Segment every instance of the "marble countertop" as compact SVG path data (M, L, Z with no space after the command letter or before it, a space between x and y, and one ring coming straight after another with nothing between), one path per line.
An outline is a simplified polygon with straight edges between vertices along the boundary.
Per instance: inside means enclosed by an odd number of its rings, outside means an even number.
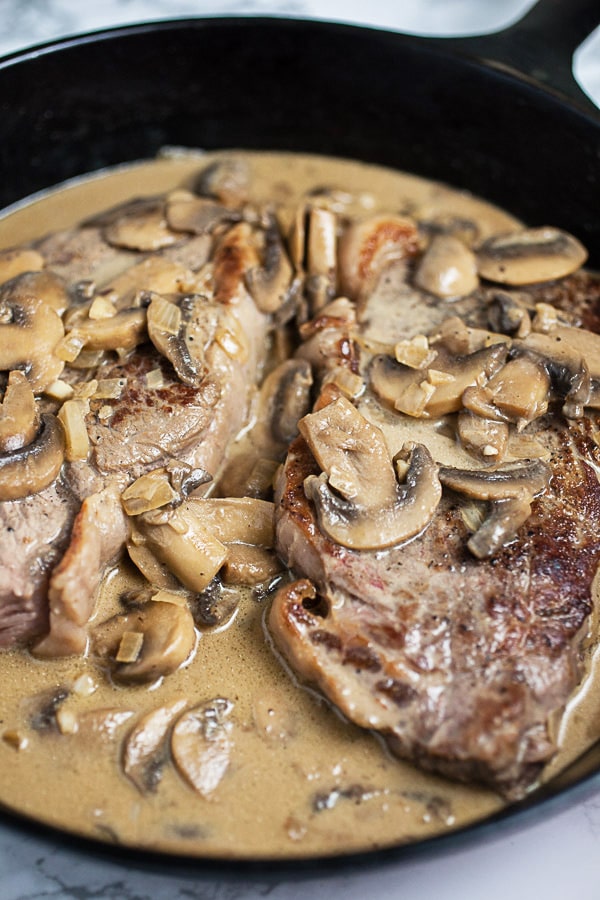
M311 874L299 880L264 867L249 872L227 875L199 867L143 866L135 859L114 860L100 850L87 852L51 836L23 829L0 817L0 898L6 900L40 900L44 898L83 900L233 900L268 896L274 900L293 900L310 894L316 900L343 897L347 900L397 898L447 900L506 900L507 896L519 900L535 892L548 900L568 897L589 900L600 898L600 787L575 792L567 801L548 803L542 812L441 849L356 869L332 869L330 873ZM496 30L513 22L534 3L528 0L372 0L368 5L361 0L245 0L106 0L84 3L79 0L0 0L0 55L58 37L120 24L181 16L231 14L277 14L355 22L422 34L473 34ZM584 89L600 106L600 28L578 50L574 63L576 76Z

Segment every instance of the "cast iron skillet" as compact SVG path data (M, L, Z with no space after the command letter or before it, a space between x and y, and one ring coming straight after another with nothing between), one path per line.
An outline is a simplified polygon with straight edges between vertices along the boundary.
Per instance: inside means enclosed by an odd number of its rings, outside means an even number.
M285 19L192 19L137 26L69 39L0 59L0 208L68 178L125 161L151 157L164 145L212 148L278 149L330 154L393 166L471 190L533 224L553 224L574 232L589 248L591 265L600 266L600 113L578 88L571 74L571 53L600 21L597 0L543 0L518 24L498 35L458 40L420 39L369 29ZM595 747L557 780L518 805L457 835L460 839L526 823L543 807L545 813L600 787L600 747ZM428 851L458 840L454 834L387 851L333 860L347 867ZM50 839L61 841L56 833L8 815L15 828L35 828ZM74 846L119 857L120 852L83 840ZM303 862L293 868L306 874L315 872ZM136 863L149 866L148 857L138 853ZM319 872L330 861L318 859ZM131 849L122 858L132 863Z

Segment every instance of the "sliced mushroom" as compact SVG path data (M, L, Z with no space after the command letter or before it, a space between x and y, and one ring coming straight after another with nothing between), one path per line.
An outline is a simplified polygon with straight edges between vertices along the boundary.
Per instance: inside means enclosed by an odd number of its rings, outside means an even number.
M215 538L224 543L239 542L270 548L274 546L274 507L272 503L263 500L247 497L230 497L226 498L189 498L177 511L192 525L196 522L200 522L205 530L209 531Z
M400 544L421 532L432 519L440 499L441 489L435 465L426 447L416 444L405 445L393 464L381 430L369 423L349 401L342 397L300 421L300 430L323 472L321 476L310 476L305 480L304 489L307 496L315 505L319 526L324 533L337 543L355 550L379 549ZM405 483L398 483L396 469L406 468Z
M475 257L473 253L461 240L449 234L434 236L419 263L415 275L415 284L437 297L448 300L457 299L468 295L478 287L479 282Z
M292 260L298 274L306 278L305 289L308 297L311 314L315 314L334 298L336 292L337 272L337 217L332 210L310 204L303 203L298 208L290 237L290 251Z
M532 325L530 311L527 306L522 300L523 294L510 293L506 291L495 291L491 296L488 315L489 324L496 331L523 339L530 333Z
M152 682L175 671L186 661L194 649L196 637L192 615L186 606L152 600L131 612L115 616L95 628L93 634L93 649L97 656L108 661L117 681L137 683ZM142 635L141 649L137 658L129 662L119 662L117 658L122 639L126 633L137 633Z
M42 271L27 271L12 279L0 287L0 309L5 304L11 305L21 300L27 301L33 297L51 307L60 315L68 308L70 301L69 294L65 282L60 276L49 270Z
M60 472L64 459L65 445L63 431L56 417L47 414L42 416L39 430L34 440L27 445L12 452L0 453L0 500L16 500L38 493L54 481Z
M17 370L9 373L8 381L3 400L0 404L0 453L11 453L21 449L31 443L35 438L39 429L39 413L33 391L25 375Z
M264 245L262 253L263 260L261 266L249 269L246 273L246 284L249 292L260 311L266 313L274 313L284 306L289 297L292 286L293 276L292 266L288 258L277 222L273 215L269 215L267 228L264 233Z
M167 255L152 255L131 266L101 287L100 294L114 298L117 310L129 309L135 306L141 292L146 291L152 291L164 295L183 292L189 289L189 285L194 282L194 273L181 263L171 260Z
M529 496L517 497L493 502L490 513L482 524L475 532L467 543L468 548L477 559L484 559L493 556L515 537L516 533L521 526L528 519L531 512L531 503Z
M518 464L503 470L488 471L455 469L450 467L440 467L439 478L443 485L468 497L491 502L491 507L487 517L466 544L477 558L489 558L516 536L516 532L530 514L532 499L547 488L550 477L550 470L544 462L537 460L523 464Z
M595 386L600 379L600 337L585 329L558 325L548 333L532 332L524 338L513 342L514 349L518 351L524 350L537 356L545 366L551 381L553 390L564 399L563 412L568 418L581 418L585 406L598 407L599 394Z
M587 258L587 251L575 237L557 228L545 226L492 236L481 245L477 252L477 263L479 272L482 277L504 284L515 285L525 285L564 277L574 272L583 265Z
M489 331L485 329L468 326L458 316L451 316L443 321L436 335L430 338L430 344L440 344L449 352L455 355L463 356L499 343L510 345L512 340L506 334Z
M166 213L167 220L171 228L175 230L199 235L210 234L221 224L239 221L240 213L204 197L198 197L193 194L179 191L167 198Z
M162 769L169 756L168 739L171 725L176 718L186 708L188 701L184 698L178 698L142 716L128 735L124 743L122 764L124 773L129 778L142 794L155 791L162 777Z
M547 487L550 475L548 466L540 460L528 463L519 463L501 470L475 470L457 469L450 467L439 467L439 478L444 486L475 499L490 501L520 498L525 493L533 497L540 493Z
M120 311L110 318L92 320L90 319L79 322L68 332L67 339L76 340L87 350L95 351L114 350L121 349L126 351L131 350L146 340L146 310L135 308Z
M182 238L170 228L165 216L164 203L162 199L148 198L123 207L120 215L116 215L104 228L104 237L109 244L131 250L152 252L171 245Z
M141 556L143 565L149 552L158 563L164 565L185 587L197 592L203 591L221 568L227 557L227 550L223 543L215 537L211 529L203 521L201 515L189 505L192 500L176 509L168 511L160 510L142 514L136 518L127 550L136 566ZM167 587L162 579L158 585Z
M17 247L0 251L0 284L8 281L23 273L41 270L44 266L45 262L44 257L34 249Z
M250 171L248 163L240 158L231 157L212 163L202 171L198 177L195 188L199 195L209 197L213 197L228 206L240 206L247 201L250 187Z
M464 407L481 416L500 421L514 422L522 427L547 412L550 389L550 379L546 370L539 360L523 355L509 361L483 386L475 385L466 389L461 400Z
M420 240L416 223L411 219L394 215L377 215L361 221L353 222L342 235L339 242L339 274L342 292L352 298L362 298L372 290L384 271L389 267L415 256L420 248Z
M196 299L193 295L179 298L179 302L173 302L157 294L150 294L151 300L147 310L147 322L148 334L156 349L170 361L181 381L192 387L199 387L206 375L207 369L203 359L204 347L196 342L192 354L188 340L188 327L197 302L201 302L201 298Z
M376 355L371 362L369 369L370 383L376 394L400 412L417 417L435 417L458 411L462 405L462 397L466 389L482 380L487 380L502 368L508 349L504 344L496 344L467 355L455 357L441 350L430 368L425 371L403 366L387 355Z
M24 371L34 391L40 391L58 379L64 367L64 363L55 353L55 348L64 335L63 323L57 311L36 297L20 297L13 298L7 297L0 305L0 371L8 371L18 369Z
M218 786L229 767L231 746L229 717L233 709L233 704L225 698L218 697L198 707L187 712L180 717L174 726L171 741L171 749L176 768L188 784L204 798L209 798Z

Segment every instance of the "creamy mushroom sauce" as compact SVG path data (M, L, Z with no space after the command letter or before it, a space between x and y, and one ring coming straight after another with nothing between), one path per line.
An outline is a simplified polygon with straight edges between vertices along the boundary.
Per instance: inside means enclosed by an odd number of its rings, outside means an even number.
M194 656L178 671L152 686L115 686L89 658L38 661L22 650L0 653L2 689L0 700L0 799L5 807L65 830L108 842L204 857L257 858L300 858L374 849L437 835L485 818L504 805L499 796L481 787L451 783L391 757L380 740L348 723L322 699L298 683L274 650L264 623L269 598L251 589L242 589L237 615L225 626L199 632ZM291 213L300 197L315 186L334 186L354 196L353 208L358 214L393 209L425 220L451 215L476 222L481 238L515 226L514 218L473 197L412 176L352 162L316 157L264 153L243 154L253 168L252 200L276 202ZM176 153L156 161L127 166L72 183L13 210L0 221L0 247L8 247L73 224L116 202L185 185L213 155ZM145 714L174 703L174 711L212 703L214 716L222 719L221 763L228 758L227 772L204 797L187 785L168 755L145 771L143 751L127 777L123 770L128 737ZM597 737L597 726L590 734L589 723L600 721L600 692L588 689L597 679L590 664L590 674L561 723L561 751L545 772L549 778ZM94 620L103 621L118 608L117 596L142 580L124 565L105 579ZM396 323L384 302L371 321L372 335L404 334L407 309ZM439 452L452 464L454 443L446 440ZM135 778L157 781L153 790L139 791ZM429 331L429 323L411 320L411 332ZM594 644L591 640L586 651L591 662ZM57 710L63 733L56 727Z

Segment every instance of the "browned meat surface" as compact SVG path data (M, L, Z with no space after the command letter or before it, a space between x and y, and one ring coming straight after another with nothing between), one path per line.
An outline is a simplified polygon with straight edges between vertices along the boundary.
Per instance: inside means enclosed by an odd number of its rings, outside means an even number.
M428 530L407 545L382 552L354 552L329 541L320 531L303 489L304 477L319 470L305 442L299 438L290 452L280 486L281 502L277 532L280 550L291 567L314 580L318 598L313 598L309 582L283 589L276 598L269 621L278 642L301 677L317 685L353 722L382 732L394 752L428 768L460 778L484 780L513 797L530 783L555 750L551 716L561 710L580 679L579 637L591 607L590 590L600 555L600 489L594 470L599 451L589 433L596 423L587 419L571 442L560 425L550 434L553 447L551 489L538 500L516 540L490 561L476 561L465 548L468 534L457 501L445 498Z

